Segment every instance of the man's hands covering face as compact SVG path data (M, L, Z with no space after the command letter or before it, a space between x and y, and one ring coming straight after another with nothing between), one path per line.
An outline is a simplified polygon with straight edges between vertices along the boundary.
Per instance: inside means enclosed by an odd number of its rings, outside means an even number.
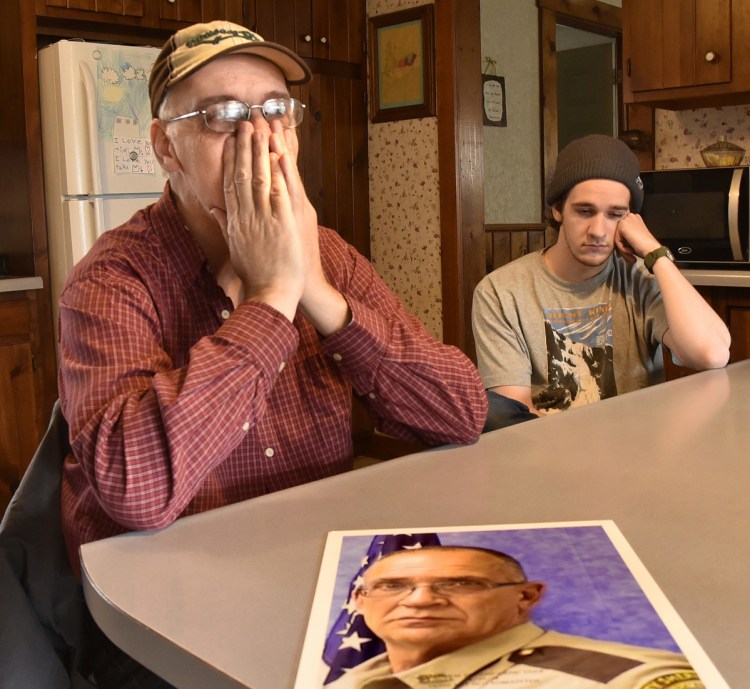
M251 122L242 122L235 136L227 137L224 148L224 189L226 215L215 209L213 214L221 226L234 270L242 282L246 298L267 303L293 321L298 305L322 334L329 334L343 327L349 319L348 306L340 293L327 282L321 266L316 213L307 196L297 166L298 141L294 130L281 128L278 124L271 129L264 122L255 128Z

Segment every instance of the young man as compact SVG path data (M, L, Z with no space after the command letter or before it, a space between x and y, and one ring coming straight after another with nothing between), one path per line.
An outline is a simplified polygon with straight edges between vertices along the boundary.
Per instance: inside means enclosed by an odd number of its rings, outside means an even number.
M669 251L654 238L638 214L644 197L637 158L623 142L603 135L592 135L573 141L561 151L546 193L551 225L559 230L558 241L547 249L524 256L492 272L481 281L474 294L473 323L480 372L491 402L486 430L583 405L663 381L663 367L659 346L664 344L678 363L699 370L722 367L728 362L730 337L723 322L678 270Z
M486 398L476 368L460 351L436 341L416 318L409 315L366 260L334 232L319 226L298 174L296 129L305 110L289 95L288 84L308 81L310 69L292 52L240 26L221 21L182 29L166 42L150 76L153 150L169 179L162 198L122 226L106 233L71 273L60 300L60 397L73 449L63 468L63 527L73 568L78 571L78 548L83 543L131 530L162 528L179 518L335 474L352 467L351 393L360 397L383 432L432 445L475 442L486 417Z
M686 685L700 689L703 685L683 655L663 650L647 648L565 634L541 628L530 621L531 610L542 600L545 583L527 580L521 564L507 554L479 548L452 546L430 546L420 549L400 550L378 560L364 572L364 581L355 594L355 603L370 630L383 640L387 651L348 670L341 678L325 686L331 689L378 689L382 687L414 687L424 685L449 689L460 687L501 687L593 689L600 686L612 689L640 689Z

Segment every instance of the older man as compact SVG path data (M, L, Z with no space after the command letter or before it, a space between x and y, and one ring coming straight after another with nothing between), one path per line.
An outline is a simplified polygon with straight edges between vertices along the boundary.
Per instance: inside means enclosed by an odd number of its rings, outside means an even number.
M150 74L153 150L169 181L161 198L122 226L105 233L70 275L60 300L60 395L73 446L63 474L63 524L71 562L77 570L80 544L130 530L161 528L178 518L341 472L351 467L351 390L364 402L380 429L392 435L433 445L476 441L486 414L486 401L476 369L460 351L436 341L403 307L365 259L331 230L319 227L296 167L298 144L295 128L303 118L303 105L290 97L289 84L307 82L311 71L293 52L233 23L215 22L182 29L166 42Z
M522 687L526 689L643 689L677 687L703 688L701 681L682 654L573 636L539 628L530 621L531 610L542 600L545 584L527 580L521 564L507 554L479 548L451 546L431 546L420 549L397 551L375 562L364 574L364 581L356 593L356 604L369 628L385 642L386 652L359 665L326 687L333 689L387 689L398 687L431 687L435 689L456 689L460 687Z

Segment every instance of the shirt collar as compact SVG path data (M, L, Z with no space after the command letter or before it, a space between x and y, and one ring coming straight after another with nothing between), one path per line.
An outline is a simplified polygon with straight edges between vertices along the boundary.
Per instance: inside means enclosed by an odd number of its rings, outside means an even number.
M206 259L196 241L180 216L172 198L170 185L167 181L163 194L151 209L151 220L157 235L165 248L165 252L183 286L187 287L195 283L206 264Z

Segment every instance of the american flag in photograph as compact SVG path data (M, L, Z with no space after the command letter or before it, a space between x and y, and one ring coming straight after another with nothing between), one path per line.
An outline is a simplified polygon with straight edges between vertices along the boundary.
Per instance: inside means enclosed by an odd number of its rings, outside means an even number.
M330 632L324 648L323 659L330 669L323 684L331 683L343 675L345 671L385 651L384 643L367 626L362 616L355 608L354 591L361 585L363 573L371 564L384 555L403 549L416 549L426 546L441 545L438 536L434 533L406 534L380 535L374 537L362 562L359 569L350 584L348 598Z

